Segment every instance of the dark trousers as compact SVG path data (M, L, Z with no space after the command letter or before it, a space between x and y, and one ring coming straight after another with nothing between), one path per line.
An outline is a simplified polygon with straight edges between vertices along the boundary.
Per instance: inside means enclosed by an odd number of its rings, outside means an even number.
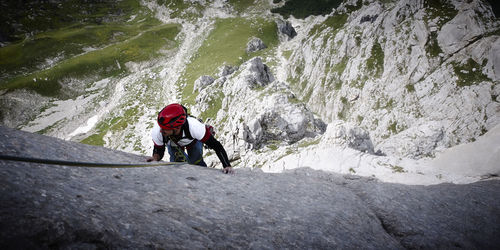
M171 162L187 162L190 164L202 166L206 167L207 165L203 159L203 145L200 141L196 140L196 142L185 150L175 145L174 146L170 145L172 143L167 143L167 147Z

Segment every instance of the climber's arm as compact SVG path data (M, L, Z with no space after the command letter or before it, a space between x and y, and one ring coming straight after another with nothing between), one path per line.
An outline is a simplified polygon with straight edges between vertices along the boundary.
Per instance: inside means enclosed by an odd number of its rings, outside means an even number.
M148 162L155 161L159 161L164 157L165 149L165 145L161 146L157 146L155 143L153 150L153 152L152 157L148 158L147 160Z
M210 135L207 140L203 141L207 146L215 151L224 169L224 173L232 173L233 171L232 167L231 166L226 152L224 148L221 143L214 138L214 136Z

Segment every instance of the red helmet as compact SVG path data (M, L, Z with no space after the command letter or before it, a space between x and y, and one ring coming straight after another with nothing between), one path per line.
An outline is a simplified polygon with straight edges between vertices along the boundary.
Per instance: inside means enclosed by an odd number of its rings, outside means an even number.
M175 129L181 127L185 122L187 118L187 116L186 111L182 105L175 103L168 105L159 112L157 121L159 125L162 129L169 130Z

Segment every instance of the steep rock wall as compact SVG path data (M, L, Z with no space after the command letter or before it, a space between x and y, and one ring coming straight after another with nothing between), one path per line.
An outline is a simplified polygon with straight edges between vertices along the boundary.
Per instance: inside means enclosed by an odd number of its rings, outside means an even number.
M496 71L500 66L497 50L500 38L498 34L499 22L487 4L481 1L451 1L435 7L432 1L398 1L386 3L372 1L360 5L352 1L344 4L327 16L292 21L299 29L298 40L287 45L289 50L293 50L290 59L286 64L287 72L280 80L287 80L304 101L327 122L342 120L355 123L363 129L368 130L376 148L387 154L416 158L434 155L437 150L473 140L500 122L500 105L498 101L498 86L500 80ZM420 138L429 138L422 144Z
M0 204L0 245L3 249L36 248L109 248L113 249L162 248L192 249L197 248L368 248L372 249L387 248L395 249L414 248L494 248L500 243L498 237L500 230L499 198L500 182L496 180L465 185L446 184L431 186L411 186L380 183L373 179L339 175L303 169L280 174L267 174L247 169L238 169L235 175L225 175L217 170L188 165L121 169L110 169L43 165L0 160L0 178L2 182ZM144 157L98 147L89 146L0 127L0 154L66 160L135 163L144 161Z

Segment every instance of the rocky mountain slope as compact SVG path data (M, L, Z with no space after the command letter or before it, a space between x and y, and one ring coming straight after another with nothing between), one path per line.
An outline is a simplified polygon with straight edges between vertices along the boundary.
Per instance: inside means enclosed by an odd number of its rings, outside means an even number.
M500 145L495 139L500 121L499 72L500 64L498 6L491 6L492 1L375 1L324 1L319 5L301 6L299 1L248 0L244 1L126 1L108 3L94 1L76 10L70 1L55 1L39 6L34 1L20 7L14 0L3 3L5 9L21 8L27 19L11 14L2 15L9 29L2 28L0 95L0 118L3 124L29 131L135 153L150 154L152 145L149 133L156 113L167 103L180 102L188 106L193 114L212 124L236 166L274 171L307 166L319 169L377 177L385 181L428 184L444 182L466 183L499 175L500 169L496 164ZM487 141L489 153L474 162L479 168L468 163L455 167L432 163L443 155L451 155L456 146L467 145L476 141ZM217 163L216 157L209 152L205 155L213 165Z
M487 4L480 1L465 2L457 1L443 1L440 6L430 1L397 1L390 3L374 1L369 4L357 5L355 11L350 10L348 3L329 16L320 18L312 24L297 19L295 26L313 25L312 28L303 27L300 44L289 45L292 53L285 67L291 82L296 81L301 98L326 121L343 120L368 131L376 149L388 154L416 158L434 155L436 149L449 147L473 140L498 124L500 119L498 97L500 41L498 35L498 21Z
M500 180L491 180L466 185L444 184L429 186L415 186L382 183L372 178L362 178L349 175L343 176L304 168L279 174L264 173L260 170L240 169L233 175L224 175L218 170L187 165L119 169L58 166L0 160L0 248L5 249L139 249L177 248L182 249L205 248L311 248L315 249L334 248L402 249L409 248L451 248L488 249L498 247L500 228ZM15 130L0 126L0 154L75 161L122 163L144 163L144 157L103 148L81 144Z

